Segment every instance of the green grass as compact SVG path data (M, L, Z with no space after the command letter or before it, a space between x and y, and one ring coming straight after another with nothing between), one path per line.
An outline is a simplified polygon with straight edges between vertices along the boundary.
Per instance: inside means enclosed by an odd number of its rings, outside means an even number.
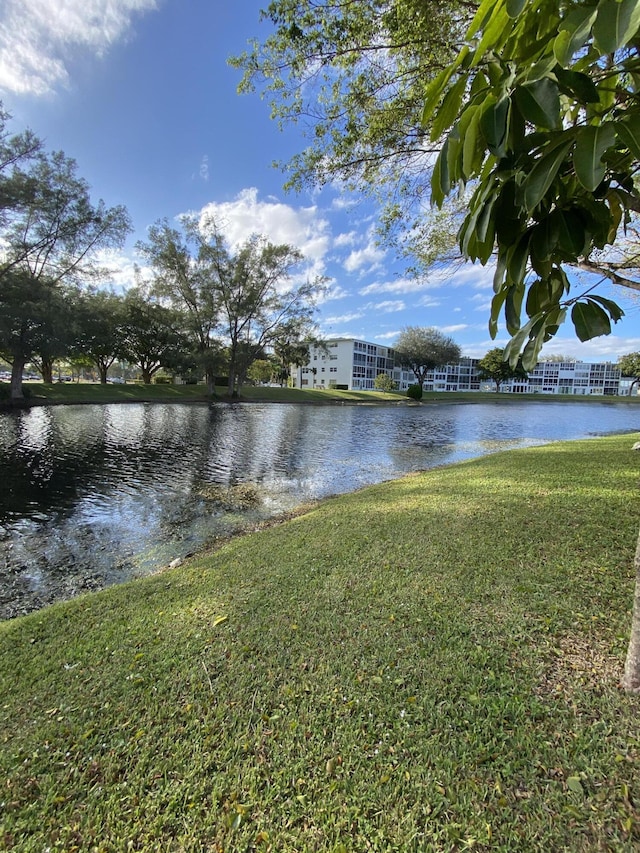
M98 383L58 383L50 384L27 382L24 386L28 391L31 404L61 404L129 402L204 402L213 399L225 399L227 388L216 387L216 398L210 397L204 385L144 385L137 383L103 385ZM416 405L401 392L357 391L345 391L334 389L300 389L246 386L242 389L241 400L251 402L287 402L320 404L351 403L390 403ZM640 396L628 397L580 396L529 394L497 394L493 392L426 392L423 397L423 403L485 402L520 403L524 401L576 403L597 401L635 403L640 402ZM0 383L8 399L8 385Z
M30 402L56 404L128 402L200 402L215 399L208 395L206 387L202 385L145 385L137 383L103 385L98 383L59 383L49 384L30 382L24 384L28 390ZM367 392L330 390L313 390L261 387L244 387L240 398L249 401L325 403L340 402L408 402L404 395L371 391ZM217 387L216 392L218 398L224 399L227 388Z
M640 849L640 700L623 695L618 686L625 655L633 590L633 557L640 515L637 506L640 459L630 449L637 436L625 435L512 451L432 471L324 501L305 515L230 542L177 568L0 625L0 848L19 851L438 851L580 851Z

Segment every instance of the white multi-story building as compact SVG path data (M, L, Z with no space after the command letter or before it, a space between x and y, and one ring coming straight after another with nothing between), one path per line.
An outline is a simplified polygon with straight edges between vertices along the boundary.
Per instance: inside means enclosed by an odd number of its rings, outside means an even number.
M393 379L399 391L404 391L417 380L411 371L395 366L395 354L392 348L360 340L339 338L310 346L308 364L300 368L292 368L292 378L296 388L339 388L347 390L372 390L377 376L382 373ZM501 393L530 393L588 395L627 395L631 380L622 379L618 365L609 363L569 362L538 362L526 379L510 379L501 384ZM477 368L479 359L463 357L459 362L429 371L423 386L425 391L468 391L491 390L495 387L491 381L479 379Z
M396 371L394 351L388 347L352 339L333 339L318 345L310 345L308 365L293 370L294 386L302 388L340 388L346 390L372 390L377 376L383 372L393 378Z

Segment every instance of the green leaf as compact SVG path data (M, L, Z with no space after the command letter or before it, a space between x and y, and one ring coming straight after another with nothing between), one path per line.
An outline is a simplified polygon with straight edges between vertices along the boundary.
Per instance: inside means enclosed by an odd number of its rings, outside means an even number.
M627 147L636 158L640 158L640 115L636 114L614 124L615 129L618 139L623 145Z
M568 138L563 144L556 147L541 157L531 171L524 183L524 202L526 209L530 212L537 206L547 193L568 153L569 149L573 143L573 138Z
M537 279L530 287L527 295L526 306L527 315L531 317L541 313L550 311L554 307L558 307L560 300L564 294L564 289L561 282L555 277L551 275L544 279Z
M526 232L516 245L509 249L506 259L508 276L511 283L518 283L523 281L526 273L526 267L529 256L530 233Z
M623 317L625 312L623 310L619 305L611 300L601 296L592 294L589 298L598 303L606 310L613 321L617 323Z
M517 17L522 11L525 5L526 0L507 0L506 5L506 11L508 16L513 19Z
M597 11L597 16L593 29L594 42L602 54L610 54L623 47L636 32L640 24L640 0L600 0Z
M555 57L552 53L547 55L543 55L542 58L530 66L523 76L523 81L527 83L540 80L549 76L552 71L557 67L557 61Z
M515 98L524 117L528 122L536 127L548 129L555 129L560 127L560 102L558 85L549 78L543 78L532 83L516 87L515 92Z
M430 136L431 142L439 138L443 131L450 127L457 116L465 89L466 83L466 77L462 75L446 93L439 109L434 117Z
M503 254L499 254L496 264L496 267L493 280L493 288L495 295L501 291L503 284L507 267L506 266L506 261Z
M447 159L447 152L448 140L446 140L434 166L431 179L431 204L441 207L450 189L449 177Z
M555 73L561 93L575 97L582 104L591 104L599 102L599 95L597 87L590 76L586 74L561 68L556 68Z
M559 34L554 41L553 50L557 60L562 66L569 64L574 54L585 46L590 34L592 25L597 15L597 8L590 6L581 6L571 9L559 26Z
M481 108L480 129L490 151L495 156L502 157L505 153L505 144L508 131L510 107L510 100L506 97L498 101L491 95L485 101Z
M462 141L458 129L458 125L455 125L448 137L442 149L444 153L446 146L446 155L447 169L450 185L452 182L452 176L459 176L461 165Z
M510 366L515 368L522 347L537 323L541 322L542 318L538 315L531 318L511 339L507 344L504 350L504 359L509 361Z
M576 303L573 307L571 314L571 318L575 328L576 334L580 341L584 342L590 340L595 337L611 333L611 326L609 318L604 309L591 300L587 300Z
M605 175L606 167L602 161L602 157L606 150L614 145L616 136L613 126L609 122L599 126L589 126L579 129L573 154L573 162L576 174L580 182L588 191L593 192L601 182Z
M490 51L499 51L504 41L506 35L511 31L512 25L504 7L503 2L494 2L492 12L479 43L473 55L471 65L475 66L480 60L485 58L485 54Z
M423 107L422 122L423 127L427 125L431 119L434 110L440 99L445 88L454 72L453 66L448 66L428 85L425 94L425 102Z
M615 242L616 236L625 211L624 205L617 191L613 190L609 190L606 197L611 215L611 222L607 240L611 245Z
M539 354L545 341L545 327L543 324L535 335L529 339L522 352L521 363L524 370L528 372L534 369L538 360Z
M463 137L463 147L462 170L464 175L467 179L475 175L480 168L482 163L481 150L478 143L479 139L479 121L480 115L479 108L469 107L468 111L474 110Z
M531 263L533 268L539 275L544 276L551 273L550 265L556 254L558 238L558 231L557 222L549 216L545 216L543 220L533 227L531 231L530 254Z
M566 309L556 309L544 316L532 329L530 338L525 347L522 354L522 366L525 371L530 371L535 367L543 344L555 334L559 326L564 320L566 313Z
M575 776L567 777L567 787L575 793L582 795L584 794L584 789L581 782L579 777Z
M469 41L479 30L483 28L487 20L489 20L496 4L495 0L482 0L468 29L465 37L465 41Z
M524 293L524 284L520 283L509 287L505 303L505 317L507 330L510 335L514 335L520 328L520 317Z
M550 215L550 219L554 220L557 230L557 251L562 255L562 259L569 261L574 260L584 253L587 237L583 220L575 212L556 209Z
M497 292L492 299L489 326L489 332L492 339L495 339L498 331L498 319L508 292L508 288L504 288Z
M425 93L425 102L423 107L422 120L422 127L426 126L432 118L433 112L441 97L449 81L458 68L463 64L469 53L469 49L466 44L459 53L455 61L438 74L436 78L427 86Z

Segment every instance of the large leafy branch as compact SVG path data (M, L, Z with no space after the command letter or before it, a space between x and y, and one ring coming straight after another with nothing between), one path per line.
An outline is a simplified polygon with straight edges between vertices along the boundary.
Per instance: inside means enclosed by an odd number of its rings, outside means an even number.
M465 44L455 60L428 86L422 118L433 140L444 140L431 179L432 200L440 206L455 187L475 186L458 239L464 257L485 263L498 251L489 331L495 338L501 313L511 338L505 355L515 364L521 351L526 370L535 364L542 346L569 315L580 340L608 333L624 312L615 302L594 292L593 286L576 294L565 271L568 264L599 272L618 285L640 289L636 280L623 272L623 266L593 256L613 245L640 205L635 179L640 157L639 57L640 0L566 0L483 0L468 30Z

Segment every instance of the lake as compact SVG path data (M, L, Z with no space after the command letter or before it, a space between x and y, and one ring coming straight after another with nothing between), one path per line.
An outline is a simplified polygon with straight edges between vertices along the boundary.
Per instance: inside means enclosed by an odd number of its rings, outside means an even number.
M634 431L640 427L640 412L635 405L618 402L508 402L435 404L416 406L321 406L286 404L127 404L45 407L0 414L0 544L3 557L0 567L0 618L10 618L52 602L153 572L219 538L246 529L328 495L342 493L412 472L501 450L615 432ZM238 504L238 494L257 500Z

